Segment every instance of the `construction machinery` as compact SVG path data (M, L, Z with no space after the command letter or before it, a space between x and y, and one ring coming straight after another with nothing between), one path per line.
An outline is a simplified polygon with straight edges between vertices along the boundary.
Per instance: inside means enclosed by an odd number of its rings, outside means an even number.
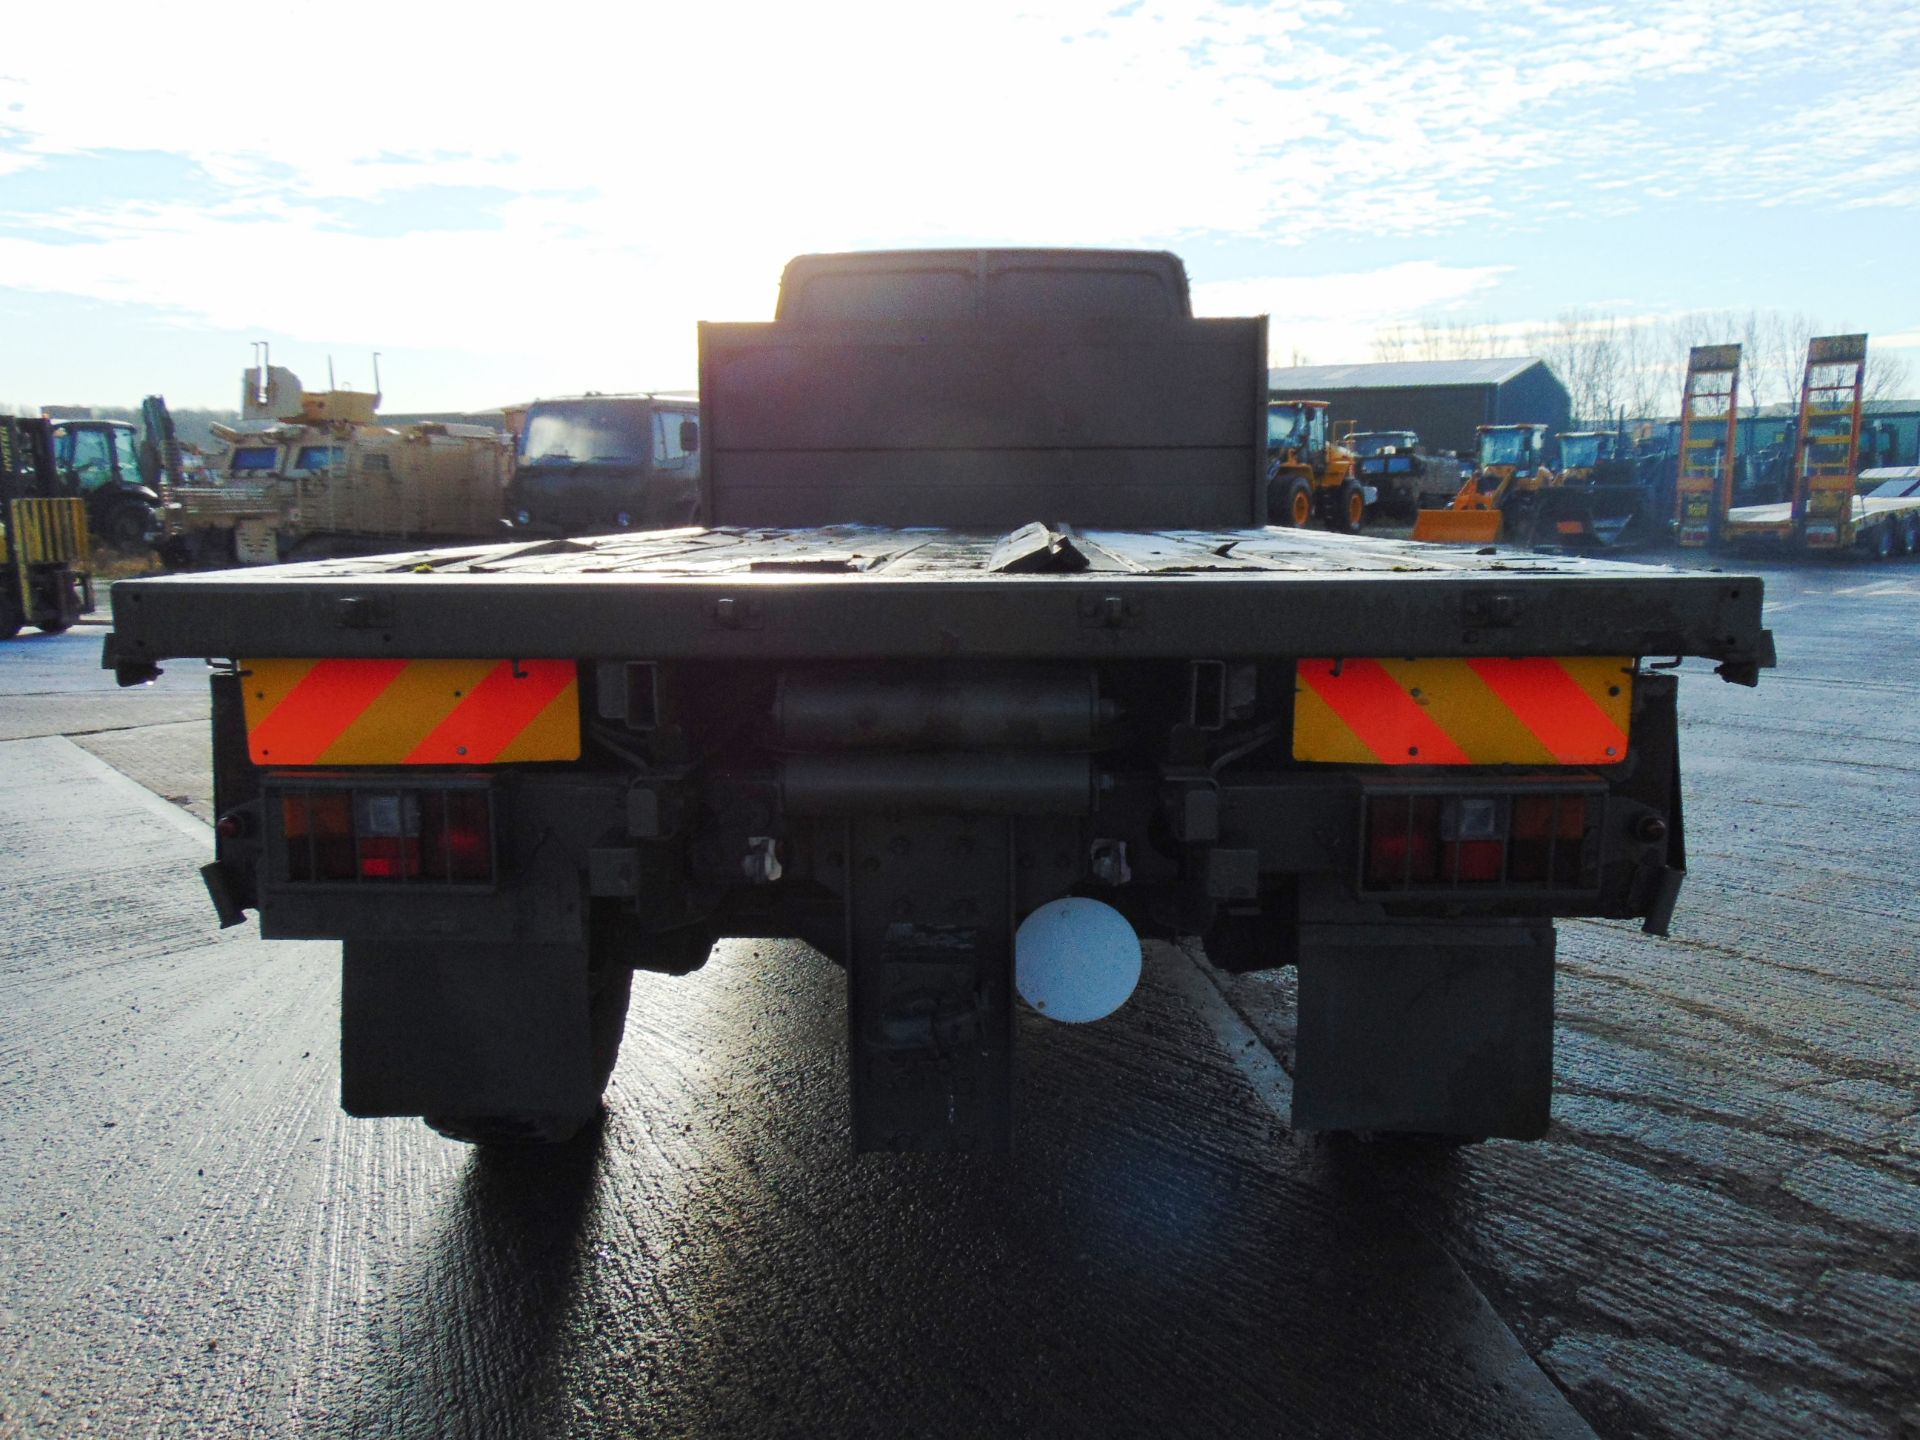
M86 499L67 490L54 458L52 423L42 418L0 417L0 639L10 639L28 624L50 634L65 631L93 604L91 546Z
M1269 523L1301 529L1317 518L1331 530L1346 533L1358 532L1377 491L1370 493L1356 472L1356 457L1344 442L1351 435L1351 424L1343 421L1347 434L1330 435L1327 402L1295 399L1270 401L1267 408L1267 512Z
M162 535L161 496L142 467L139 431L127 421L94 418L71 407L51 412L51 442L53 463L62 476L64 490L83 499L92 533L104 544L128 552L146 551Z
M1736 344L1691 347L1681 405L1678 468L1675 483L1675 542L1682 547L1699 548L1718 542L1722 524L1732 504L1737 437L1739 377L1743 349Z
M1442 456L1428 453L1416 431L1370 431L1352 433L1345 444L1353 452L1361 484L1377 490L1379 510L1403 517L1414 517L1430 495L1443 504L1457 491L1461 480L1459 462L1450 454Z
M1803 378L1788 499L1776 503L1719 509L1719 538L1730 547L1792 549L1809 553L1858 552L1870 558L1887 558L1902 551L1909 515L1920 509L1920 498L1882 491L1889 488L1879 483L1863 486L1859 466L1867 338L1865 334L1814 337L1809 344Z
M1664 450L1643 451L1621 429L1558 433L1560 468L1551 482L1533 493L1525 537L1513 536L1539 547L1549 545L1571 549L1617 549L1658 539L1667 507L1661 502L1661 474L1666 457Z
M1477 459L1473 474L1461 486L1446 509L1419 511L1413 538L1424 541L1491 544L1530 528L1538 493L1557 482L1554 474L1545 465L1546 425L1532 423L1477 426Z
M173 486L185 482L187 471L187 458L192 447L183 447L178 438L174 420L163 396L153 395L145 398L141 404L142 434L138 450L141 476L148 487L164 496Z
M217 568L390 551L411 545L499 539L505 528L503 497L512 465L511 440L486 426L430 422L395 428L378 423L379 394L337 389L308 393L295 372L263 362L243 373L242 427L215 426L210 479L173 485L163 558L175 568Z

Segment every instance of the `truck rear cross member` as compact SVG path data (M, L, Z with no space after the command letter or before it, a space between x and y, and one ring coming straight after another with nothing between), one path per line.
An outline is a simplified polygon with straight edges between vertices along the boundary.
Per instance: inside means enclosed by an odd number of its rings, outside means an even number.
M217 843L208 883L227 923L255 908L267 936L343 939L342 1101L353 1114L422 1114L447 1133L486 1142L563 1137L593 1114L618 1049L633 969L686 973L723 937L798 936L848 968L853 1142L861 1149L1003 1149L1011 1140L1016 993L1042 1015L1104 1014L1139 974L1138 936L1199 936L1212 963L1233 970L1299 966L1297 1127L1536 1137L1549 1114L1554 917L1631 916L1662 930L1684 873L1673 675L1640 657L1705 656L1746 684L1772 659L1756 580L1267 527L1260 324L1190 320L1177 261L1152 254L1024 251L809 257L790 267L775 325L703 327L704 509L716 526L118 584L109 661L135 682L172 656L214 656ZM1088 407L1094 393L1164 397L1148 406Z

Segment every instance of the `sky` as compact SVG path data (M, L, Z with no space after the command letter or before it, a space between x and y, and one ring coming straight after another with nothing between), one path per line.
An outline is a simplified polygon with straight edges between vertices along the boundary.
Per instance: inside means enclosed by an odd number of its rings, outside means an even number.
M1646 319L1761 307L1806 314L1830 330L1863 329L1920 373L1920 10L1908 0L1407 0L1294 0L1287 4L1012 0L578 5L94 4L73 0L9 15L0 86L0 405L131 404L156 391L178 406L235 407L255 340L307 382L371 388L377 351L388 412L479 409L551 394L692 387L698 321L768 319L785 259L802 251L998 244L1168 248L1185 257L1201 314L1270 314L1274 363L1367 360L1376 331L1426 321L1538 325L1572 309Z

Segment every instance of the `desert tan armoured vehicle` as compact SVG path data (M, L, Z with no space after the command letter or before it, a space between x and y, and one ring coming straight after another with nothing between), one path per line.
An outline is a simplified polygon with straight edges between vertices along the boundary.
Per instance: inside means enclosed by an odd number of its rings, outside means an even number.
M263 365L246 371L242 427L215 427L216 444L208 458L212 478L171 488L165 558L178 567L209 568L386 552L411 546L502 538L502 497L513 466L511 438L484 426L435 423L388 427L377 421L378 394L343 390L306 392L292 371Z

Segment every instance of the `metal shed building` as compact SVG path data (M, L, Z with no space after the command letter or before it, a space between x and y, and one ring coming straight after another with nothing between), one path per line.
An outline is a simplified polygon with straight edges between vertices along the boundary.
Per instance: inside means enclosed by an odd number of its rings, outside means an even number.
M1317 399L1329 402L1333 421L1354 420L1359 430L1404 429L1416 431L1431 450L1474 453L1476 425L1543 422L1551 435L1571 428L1569 393L1544 360L1529 356L1486 359L1392 362L1283 368L1269 370L1269 391L1274 399Z

